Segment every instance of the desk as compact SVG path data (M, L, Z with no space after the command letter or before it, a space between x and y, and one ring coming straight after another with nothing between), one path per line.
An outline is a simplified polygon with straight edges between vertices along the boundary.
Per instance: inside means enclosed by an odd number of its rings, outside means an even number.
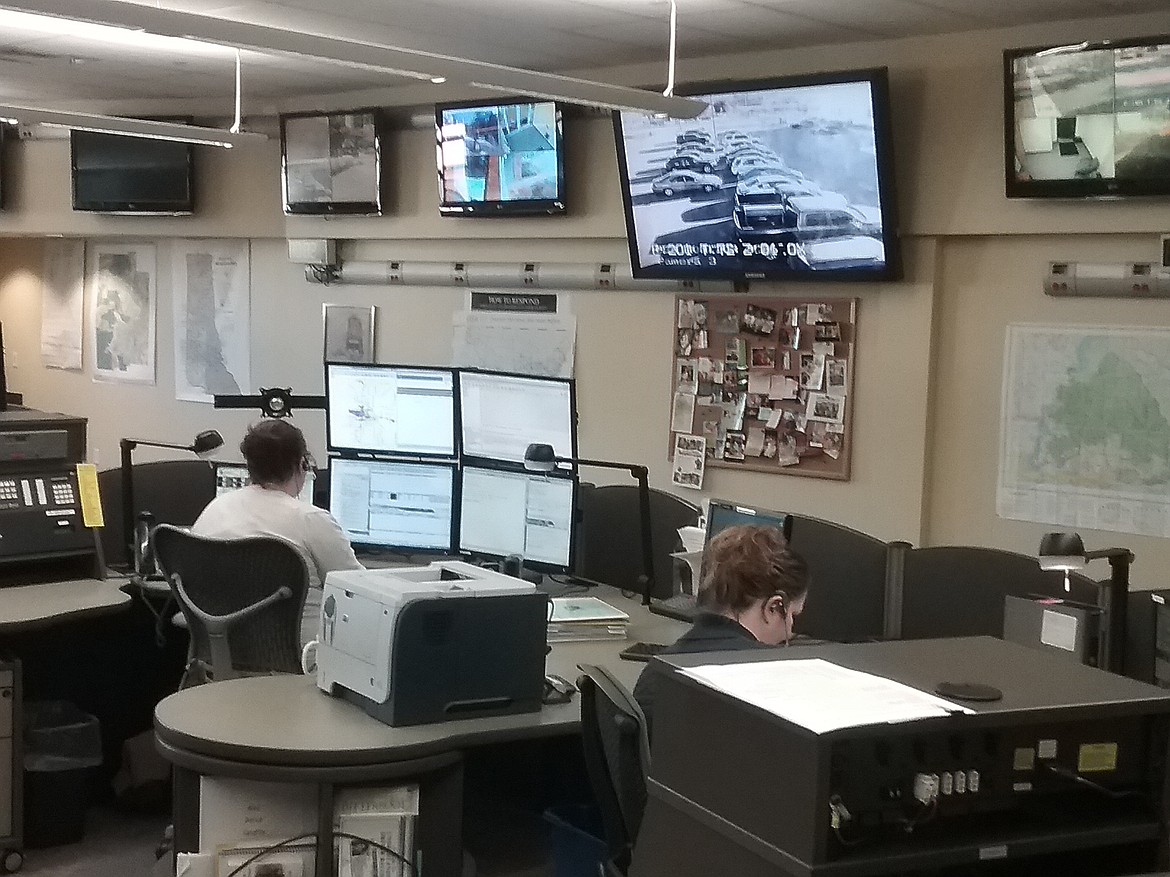
M67 620L111 613L129 607L130 597L118 589L122 582L91 579L78 579L50 583L0 588L0 646L5 638L51 626ZM23 783L22 710L20 701L22 685L17 665L12 666L6 687L15 694L0 710L0 729L6 724L12 736L0 733L0 850L19 852L23 844ZM0 661L4 657L0 648Z
M0 589L0 634L22 632L48 626L76 616L90 616L108 613L126 607L131 597L119 589L125 582L121 580L76 579L42 584L17 586Z
M377 722L355 706L317 690L314 677L289 675L235 679L183 690L161 701L154 712L157 746L175 766L175 839L177 851L197 850L198 776L209 775L318 784L323 831L332 814L333 784L418 780L420 784L419 846L423 850L428 874L459 875L461 866L462 751L474 747L519 740L574 735L580 730L580 704L577 695L567 704L545 706L540 712L397 728ZM645 664L618 659L627 641L555 644L547 659L546 671L575 680L579 662L606 666L630 689ZM629 641L673 642L688 625L651 614L638 601L606 589L600 596L630 614ZM332 850L318 850L317 876L324 877Z

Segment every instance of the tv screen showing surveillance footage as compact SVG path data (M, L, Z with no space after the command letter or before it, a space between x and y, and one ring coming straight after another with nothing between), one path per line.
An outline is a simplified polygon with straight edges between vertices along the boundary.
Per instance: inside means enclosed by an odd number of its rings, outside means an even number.
M562 118L560 108L552 101L443 105L436 107L437 162L440 192L440 212L445 215L476 216L514 214L563 213L565 209L563 190Z
M716 86L704 91L687 89L686 93L708 102L707 110L693 120L666 119L625 111L614 114L633 273L635 277L739 279L895 279L900 273L890 161L886 71L882 69Z
M330 213L377 214L381 211L381 176L380 143L376 113L371 111L322 115L284 116L281 121L284 172L283 176L285 213L326 214Z
M1005 55L1006 183L1009 197L1081 197L1162 194L1170 193L1170 36L1156 40L1007 51Z

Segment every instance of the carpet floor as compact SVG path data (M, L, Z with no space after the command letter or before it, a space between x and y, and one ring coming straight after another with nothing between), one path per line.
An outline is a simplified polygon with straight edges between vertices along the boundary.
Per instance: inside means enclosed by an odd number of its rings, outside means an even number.
M163 877L169 873L170 856L156 862L155 850L170 819L166 814L145 816L121 813L107 808L92 808L86 814L85 834L81 842L40 849L25 849L25 865L19 873L20 877Z

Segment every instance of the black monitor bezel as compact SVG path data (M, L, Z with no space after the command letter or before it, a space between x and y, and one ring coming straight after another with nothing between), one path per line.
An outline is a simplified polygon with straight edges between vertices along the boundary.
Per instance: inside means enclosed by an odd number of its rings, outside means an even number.
M342 111L326 112L304 112L281 114L279 118L281 155L281 192L284 215L382 215L388 200L388 182L385 170L385 144L387 139L388 125L382 110L377 107L361 107ZM290 119L323 118L327 120L333 117L360 114L372 115L375 135L374 150L376 181L370 200L356 201L290 201L287 162L287 145L286 122Z
M155 144L166 142L147 137L71 129L69 133L70 147L70 181L71 209L75 212L99 213L113 215L156 216L182 216L193 215L195 211L196 193L194 144L170 142L170 146L185 146L185 169L187 196L184 202L111 200L79 202L77 152L77 140L94 137L107 138L129 138L146 143ZM191 124L191 117L170 117L150 120L179 124Z
M461 417L458 369L439 366L426 366L392 363L360 363L344 361L325 361L323 365L325 393L326 448L328 452L344 455L365 455L382 459L420 459L450 462L461 459ZM362 448L334 445L333 428L329 405L330 366L350 367L382 371L396 370L403 371L425 371L445 373L452 376L452 453L421 453L417 451L390 451L382 449Z
M342 532L354 548L372 551L389 551L413 555L454 556L456 552L457 540L460 524L460 504L461 479L458 462L452 460L385 458L378 457L331 455L329 459L329 509L332 514L334 492L337 481L333 467L338 461L347 464L411 466L447 469L452 472L452 500L449 539L446 548L423 547L400 544L390 544L351 539L351 533L338 522Z
M480 467L501 468L525 471L523 461L516 461L470 454L466 451L465 434L465 422L463 417L462 400L463 389L462 380L464 374L478 375L567 384L569 389L569 401L570 409L572 457L574 461L571 465L558 465L556 471L562 473L577 472L578 442L578 421L576 387L576 379L534 375L513 372L468 368L455 369L458 386L457 393L459 397L458 426L457 440L461 459L474 466Z
M482 218L518 216L562 215L567 212L564 143L564 105L561 101L532 97L517 96L493 99L447 102L435 105L436 167L440 216L466 218ZM475 203L445 201L444 177L445 167L442 161L441 144L442 115L444 111L543 103L552 104L556 115L557 197L545 199L521 199Z
M716 516L711 513L715 509L728 509L734 511L741 509L750 509L753 514L784 520L780 529L786 542L791 542L794 515L792 513L775 511L747 503L713 498L709 500L706 517L703 550L704 557L701 565L700 582L705 581L707 573L707 554L706 550L712 538L717 534L712 534L712 526Z
M1024 181L1016 179L1014 171L1015 155L1015 104L1013 64L1017 59L1063 48L1078 54L1093 51L1164 45L1170 48L1170 33L1143 37L1078 43L1066 46L1056 45L1030 46L1003 50L1003 85L1004 177L1006 197L1012 199L1068 199L1072 200L1158 197L1170 195L1170 177L1128 180L1124 178L1071 180L1040 180Z
M567 564L563 565L523 558L525 568L548 574L569 573L575 568L577 557L578 528L576 520L579 500L580 483L576 473L562 472L536 472L493 465L459 465L458 504L453 518L457 518L455 544L455 551L464 557L502 560L510 555L484 552L480 550L464 548L462 542L463 518L462 500L465 474L468 469L529 478L558 480L570 482L572 489L568 560Z
M899 227L888 68L884 66L749 80L705 81L681 85L674 91L677 96L701 97L738 91L747 92L858 82L870 83L874 118L875 159L882 220L882 239L887 261L881 270L854 268L811 270L805 272L732 270L727 268L695 266L680 268L659 265L644 267L640 264L629 172L625 152L620 109L612 113L621 192L632 275L636 278L679 280L703 279L733 281L764 280L769 281L824 282L854 281L859 282L899 281L903 276L903 256Z

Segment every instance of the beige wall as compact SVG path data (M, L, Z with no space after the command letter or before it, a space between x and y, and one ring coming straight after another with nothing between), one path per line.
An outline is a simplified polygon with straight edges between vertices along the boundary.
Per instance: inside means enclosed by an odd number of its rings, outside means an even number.
M853 477L848 483L710 469L704 493L831 518L879 536L932 544L960 542L1032 551L1044 526L1001 520L993 513L1004 327L1011 321L1034 320L1068 324L1165 323L1165 304L1046 300L1039 285L1048 260L1122 261L1154 258L1159 230L1170 230L1166 201L1081 204L1007 202L1002 195L1000 50L1037 42L1170 31L1170 13L1111 21L686 62L679 74L692 79L761 76L823 68L886 64L891 68L907 278L902 283L857 285L761 284L758 292L798 297L856 295L861 299L855 392ZM213 424L233 446L250 417L174 400L168 239L179 237L247 237L252 239L253 381L257 386L292 385L297 392L320 393L320 311L323 301L379 305L378 349L381 360L444 363L450 358L451 313L464 306L465 292L456 289L311 286L285 256L284 235L337 238L347 259L627 262L612 133L606 118L573 118L567 124L570 215L494 222L440 218L435 205L432 135L424 131L395 131L388 150L393 188L389 217L353 219L286 219L280 214L277 146L216 152L200 163L200 214L190 219L130 219L72 214L68 209L68 147L63 141L10 144L6 173L17 196L0 218L0 246L0 303L12 388L24 391L30 405L89 416L91 453L103 467L115 464L117 439L124 435L180 441ZM85 375L43 369L39 363L39 277L43 235L56 233L97 239L126 236L159 241L158 386L150 388L96 384ZM655 484L666 485L673 296L666 292L574 292L567 298L578 319L577 367L582 453L649 464ZM1167 540L1085 533L1090 545L1120 542L1137 550L1136 581L1151 587L1170 558ZM298 417L319 456L323 450L322 415L305 411ZM650 66L611 71L614 81L652 82L662 71Z

